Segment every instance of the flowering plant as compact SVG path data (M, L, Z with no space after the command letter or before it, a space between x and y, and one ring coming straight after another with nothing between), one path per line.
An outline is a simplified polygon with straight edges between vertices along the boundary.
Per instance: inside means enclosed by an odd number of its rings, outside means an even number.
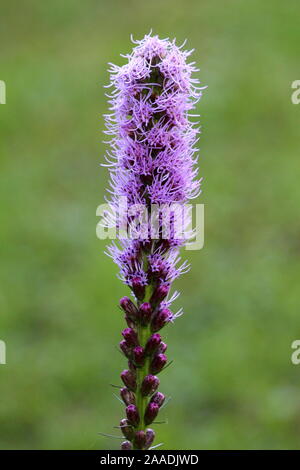
M162 341L161 330L183 313L181 309L175 314L170 309L171 303L179 296L177 292L170 296L170 289L173 282L179 275L188 270L187 262L180 264L179 250L187 241L192 234L177 236L175 221L178 215L178 206L183 207L188 200L197 196L200 191L200 182L197 178L195 147L198 131L190 117L190 112L202 94L197 79L192 78L192 73L197 71L193 63L188 63L187 58L191 54L167 39L162 40L149 34L140 41L133 41L136 45L131 54L126 56L128 62L122 66L111 65L110 71L113 90L109 98L111 114L106 115L106 133L112 136L107 160L110 171L110 205L116 212L121 198L125 198L129 210L118 219L111 213L106 214L106 225L126 229L118 237L119 244L113 243L108 247L108 253L120 268L120 279L131 289L132 299L124 296L120 301L120 306L125 315L127 326L123 331L120 349L128 361L128 367L120 374L125 387L120 388L120 395L126 407L126 417L121 420L120 427L126 439L122 444L122 449L150 449L156 433L148 426L154 423L166 397L157 390L160 382L157 376L167 365L166 344ZM153 204L160 209L155 215L156 231L154 236L150 218L144 223L136 222L132 209L139 215L141 206L150 214ZM168 228L163 213L170 208ZM128 232L135 235L128 238Z

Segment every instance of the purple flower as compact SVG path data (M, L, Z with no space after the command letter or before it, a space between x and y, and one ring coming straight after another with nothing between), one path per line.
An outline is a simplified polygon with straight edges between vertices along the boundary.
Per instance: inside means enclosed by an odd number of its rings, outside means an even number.
M118 243L112 243L108 248L108 253L120 269L119 277L131 290L134 302L128 297L123 297L120 302L128 326L122 333L124 339L120 344L121 351L129 361L129 369L122 372L121 377L126 387L119 392L126 406L127 420L123 421L123 433L128 440L122 443L122 449L148 449L154 440L154 430L144 428L155 419L165 396L157 391L159 379L154 375L162 370L168 360L164 354L167 347L157 332L181 315L181 310L173 315L169 307L178 296L176 292L170 296L172 282L189 269L187 262L182 262L178 251L190 238L190 233L178 233L178 223L188 200L200 194L200 183L195 166L197 161L195 144L198 137L197 123L190 121L191 111L201 96L201 89L192 75L197 69L188 60L190 53L177 46L175 42L149 34L140 41L134 41L136 45L131 54L127 55L127 63L122 66L111 65L110 72L112 91L109 98L110 114L105 115L106 134L110 136L110 149L107 153L108 166L110 170L110 211L105 215L104 226L118 228ZM128 425L135 426L134 437ZM191 219L184 217L184 226ZM122 210L125 204L128 210Z

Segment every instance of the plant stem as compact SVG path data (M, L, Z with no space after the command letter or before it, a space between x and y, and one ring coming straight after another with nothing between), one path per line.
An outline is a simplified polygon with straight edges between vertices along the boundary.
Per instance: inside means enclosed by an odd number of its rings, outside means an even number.
M149 360L147 357L144 364L142 367L137 368L137 390L136 394L137 406L139 412L140 418L140 422L138 426L137 430L145 430L144 415L146 407L148 402L148 398L143 396L141 392L141 385L145 377L148 373L149 364ZM139 344L144 348L151 334L149 327L139 326L138 329L138 334Z

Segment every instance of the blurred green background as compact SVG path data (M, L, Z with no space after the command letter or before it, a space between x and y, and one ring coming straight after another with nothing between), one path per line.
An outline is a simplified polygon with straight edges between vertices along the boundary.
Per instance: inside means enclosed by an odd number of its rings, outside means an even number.
M102 113L108 109L102 86L108 83L107 62L124 63L119 54L131 51L130 32L138 39L151 29L160 36L188 40L187 47L196 49L193 57L201 69L199 77L208 88L198 106L202 124L200 171L205 180L199 202L205 203L205 246L203 250L183 253L192 263L192 270L175 284L183 292L175 307L184 306L185 315L166 331L170 358L176 362L162 376L161 390L173 398L161 414L170 424L157 426L158 442L165 442L165 449L226 449L299 448L300 405L299 394L299 368L291 363L291 342L300 337L299 304L300 296L299 281L300 224L299 145L300 107L291 103L291 82L299 78L300 13L298 1L189 0L108 0L53 0L49 2L0 0L0 77L7 85L7 105L0 105L0 218L1 222L0 241L0 337L7 344L7 365L0 365L1 394L0 407L0 448L5 449L118 449L119 441L99 436L98 432L119 433L112 429L123 415L122 406L113 396L109 383L118 383L118 376L125 362L116 349L124 325L116 304L128 290L116 278L117 268L103 253L106 243L96 238L96 207L103 202L108 175L99 165L104 155Z

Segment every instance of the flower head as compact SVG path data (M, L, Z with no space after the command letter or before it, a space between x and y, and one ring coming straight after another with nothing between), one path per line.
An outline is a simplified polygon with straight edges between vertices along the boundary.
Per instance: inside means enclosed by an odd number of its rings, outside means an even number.
M182 312L173 313L169 307L179 294L175 292L170 296L172 282L189 269L188 264L180 259L179 250L192 235L184 230L189 226L191 212L185 208L187 201L199 194L201 180L197 179L196 159L197 123L192 122L190 113L201 95L201 89L192 75L197 69L187 60L192 51L186 52L173 41L149 34L140 41L134 41L136 45L131 54L127 55L127 63L122 66L111 65L110 72L112 90L109 101L111 114L106 115L106 132L111 138L107 159L110 172L110 213L105 213L104 224L118 228L118 244L112 243L108 249L108 253L120 269L119 277L131 289L135 302L124 296L120 301L120 306L125 315L127 326L122 332L123 339L120 343L120 349L128 361L128 368L120 374L125 387L121 388L120 395L126 407L126 417L121 420L120 427L126 440L121 445L122 450L147 449L151 446L155 436L154 430L145 428L154 421L165 400L165 395L157 391L160 381L156 375L166 368L167 360L165 353L167 347L158 331L174 321ZM177 228L180 220L183 226L183 233Z
M154 204L159 206L177 204L182 205L200 193L200 181L197 177L195 147L198 131L189 114L200 97L202 89L191 75L198 69L187 60L192 51L185 51L174 42L157 36L147 35L140 41L134 41L136 45L131 54L125 56L129 62L122 66L111 65L110 72L112 91L109 99L111 114L106 115L106 134L111 135L109 156L111 181L110 198L111 207L117 210L120 197L126 197L129 209L138 204L148 208ZM145 234L132 240L120 237L121 247L113 245L109 248L109 253L120 268L121 279L131 287L136 298L142 300L145 295L145 289L151 282L151 277L155 276L162 285L158 286L153 298L153 302L167 295L171 283L187 266L177 267L179 247L187 240L183 237L178 239L171 230L166 240L160 235L165 224L161 219L158 223L159 242L150 246L151 251L148 257L150 271L146 272L142 258ZM150 228L146 227L146 239L151 240ZM128 216L126 222L128 226L132 225L132 217ZM166 254L165 243L172 251Z

